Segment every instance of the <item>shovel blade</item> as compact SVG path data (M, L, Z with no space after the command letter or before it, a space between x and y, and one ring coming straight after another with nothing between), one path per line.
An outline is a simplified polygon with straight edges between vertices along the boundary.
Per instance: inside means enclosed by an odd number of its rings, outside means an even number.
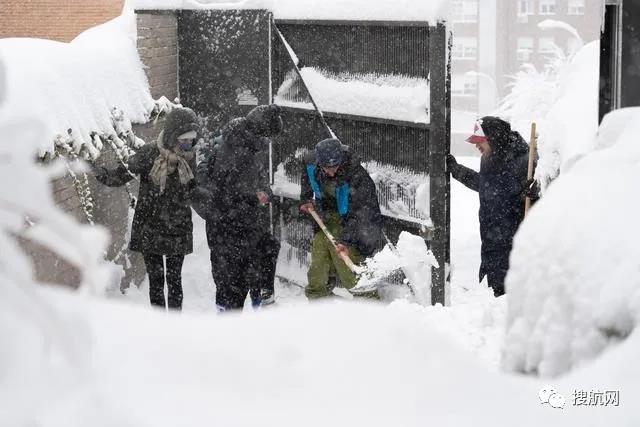
M364 295L389 287L395 288L400 287L405 287L410 289L406 284L406 277L404 273L400 268L380 276L369 279L366 284L359 284L350 290L353 295Z

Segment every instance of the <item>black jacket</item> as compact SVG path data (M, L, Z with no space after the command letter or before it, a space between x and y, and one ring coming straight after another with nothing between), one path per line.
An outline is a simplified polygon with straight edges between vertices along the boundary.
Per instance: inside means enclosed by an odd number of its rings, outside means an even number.
M528 145L518 133L510 130L508 123L488 117L483 119L483 130L489 141L492 151L487 159L482 159L479 173L461 165L456 164L451 171L452 176L470 189L478 191L480 200L479 217L482 246L482 262L479 274L480 281L488 273L497 269L507 269L509 256L517 229L524 217L524 193L527 181L528 153Z
M333 184L338 188L344 185L348 188L348 208L340 214L343 228L342 235L336 237L342 244L355 247L365 257L370 256L382 247L383 242L382 235L383 219L378 202L375 184L365 169L350 151L345 150L345 160L334 178L328 177L316 163L309 158L305 159L306 166L302 176L300 202L305 203L314 200L314 191L309 175L310 171L321 190L328 181L334 180ZM321 213L328 211L338 212L340 208L336 206L338 196L327 197L323 195L320 200L316 200L316 209Z
M190 201L191 192L195 186L195 179L185 186L180 183L177 171L167 177L165 192L161 194L149 175L155 160L160 154L155 142L144 146L128 160L127 165L130 172L139 176L140 181L139 194L135 209L129 246L131 250L147 254L178 255L183 255L191 253L193 249L192 224ZM114 187L123 185L134 178L123 164L114 170L109 171L105 169L96 175L96 179L105 185ZM190 167L195 171L195 162L191 162Z
M269 206L260 205L256 193L261 190L271 197L268 172L268 165L269 125L263 121L271 119L250 114L245 118L235 118L223 129L218 143L204 148L203 159L198 166L196 176L198 184L197 195L197 212L207 220L207 234L210 247L221 232L257 241L269 228ZM257 111L265 110L267 106L257 107Z

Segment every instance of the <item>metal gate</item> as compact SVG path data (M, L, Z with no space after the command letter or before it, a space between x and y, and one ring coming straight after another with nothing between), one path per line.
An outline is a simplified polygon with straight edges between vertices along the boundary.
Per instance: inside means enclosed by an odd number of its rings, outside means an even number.
M387 219L387 231L394 240L402 229L423 235L441 265L432 271L432 301L444 303L449 261L449 179L445 171L445 157L449 150L449 110L447 39L444 25L431 26L427 23L332 21L273 21L270 12L257 10L231 11L183 11L179 12L178 26L180 95L183 103L192 107L217 127L232 118L246 114L254 105L275 102L283 105L285 130L274 143L272 161L274 188L280 197L274 204L274 226L282 241L289 243L289 256L303 264L307 261L311 234L311 223L297 215L297 201L302 170L301 158L320 140L328 136L317 115L311 108L303 85L296 83L290 56L276 34L274 25L281 31L307 70L332 84L357 79L402 81L428 88L429 93L419 93L425 100L424 118L406 118L399 114L389 118L382 114L368 114L366 104L361 111L325 111L326 121L340 139L352 148L368 169L382 172L376 181L381 208ZM418 203L418 190L429 196Z

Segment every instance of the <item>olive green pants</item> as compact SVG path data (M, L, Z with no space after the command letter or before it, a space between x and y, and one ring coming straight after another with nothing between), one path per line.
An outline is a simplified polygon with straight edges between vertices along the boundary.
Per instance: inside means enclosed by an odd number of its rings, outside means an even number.
M310 299L315 299L325 297L332 293L328 286L330 271L334 271L341 283L342 287L349 289L356 285L356 276L339 257L331 243L327 238L322 231L318 231L313 238L311 265L308 271L308 284L305 291L306 296ZM336 214L329 214L325 220L325 225L335 238L339 240L342 230L339 216ZM349 257L356 264L362 261L362 258L355 248L349 247Z

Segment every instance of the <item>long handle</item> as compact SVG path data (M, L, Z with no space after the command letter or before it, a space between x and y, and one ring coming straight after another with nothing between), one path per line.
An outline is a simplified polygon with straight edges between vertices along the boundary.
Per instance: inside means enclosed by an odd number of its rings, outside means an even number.
M275 23L275 19L272 18L272 26L274 27L279 38L286 49L294 66L294 70L295 70L298 77L304 86L315 110L318 114L322 124L329 133L332 138L337 138L336 135L326 121L323 113L315 101L309 88L300 71L300 69L294 58L295 53L285 38L277 27Z
M536 124L534 121L531 126L531 137L529 147L528 169L527 178L528 181L533 178L534 170L534 162L536 154L537 148L537 139ZM527 214L531 206L531 201L529 197L526 197L525 202L525 215Z
M335 237L331 233L326 227L324 223L315 210L311 209L309 212L321 229L333 247L336 251L338 255L352 272L356 274L361 274L361 270L352 261L348 256L342 252L337 252L337 245Z

